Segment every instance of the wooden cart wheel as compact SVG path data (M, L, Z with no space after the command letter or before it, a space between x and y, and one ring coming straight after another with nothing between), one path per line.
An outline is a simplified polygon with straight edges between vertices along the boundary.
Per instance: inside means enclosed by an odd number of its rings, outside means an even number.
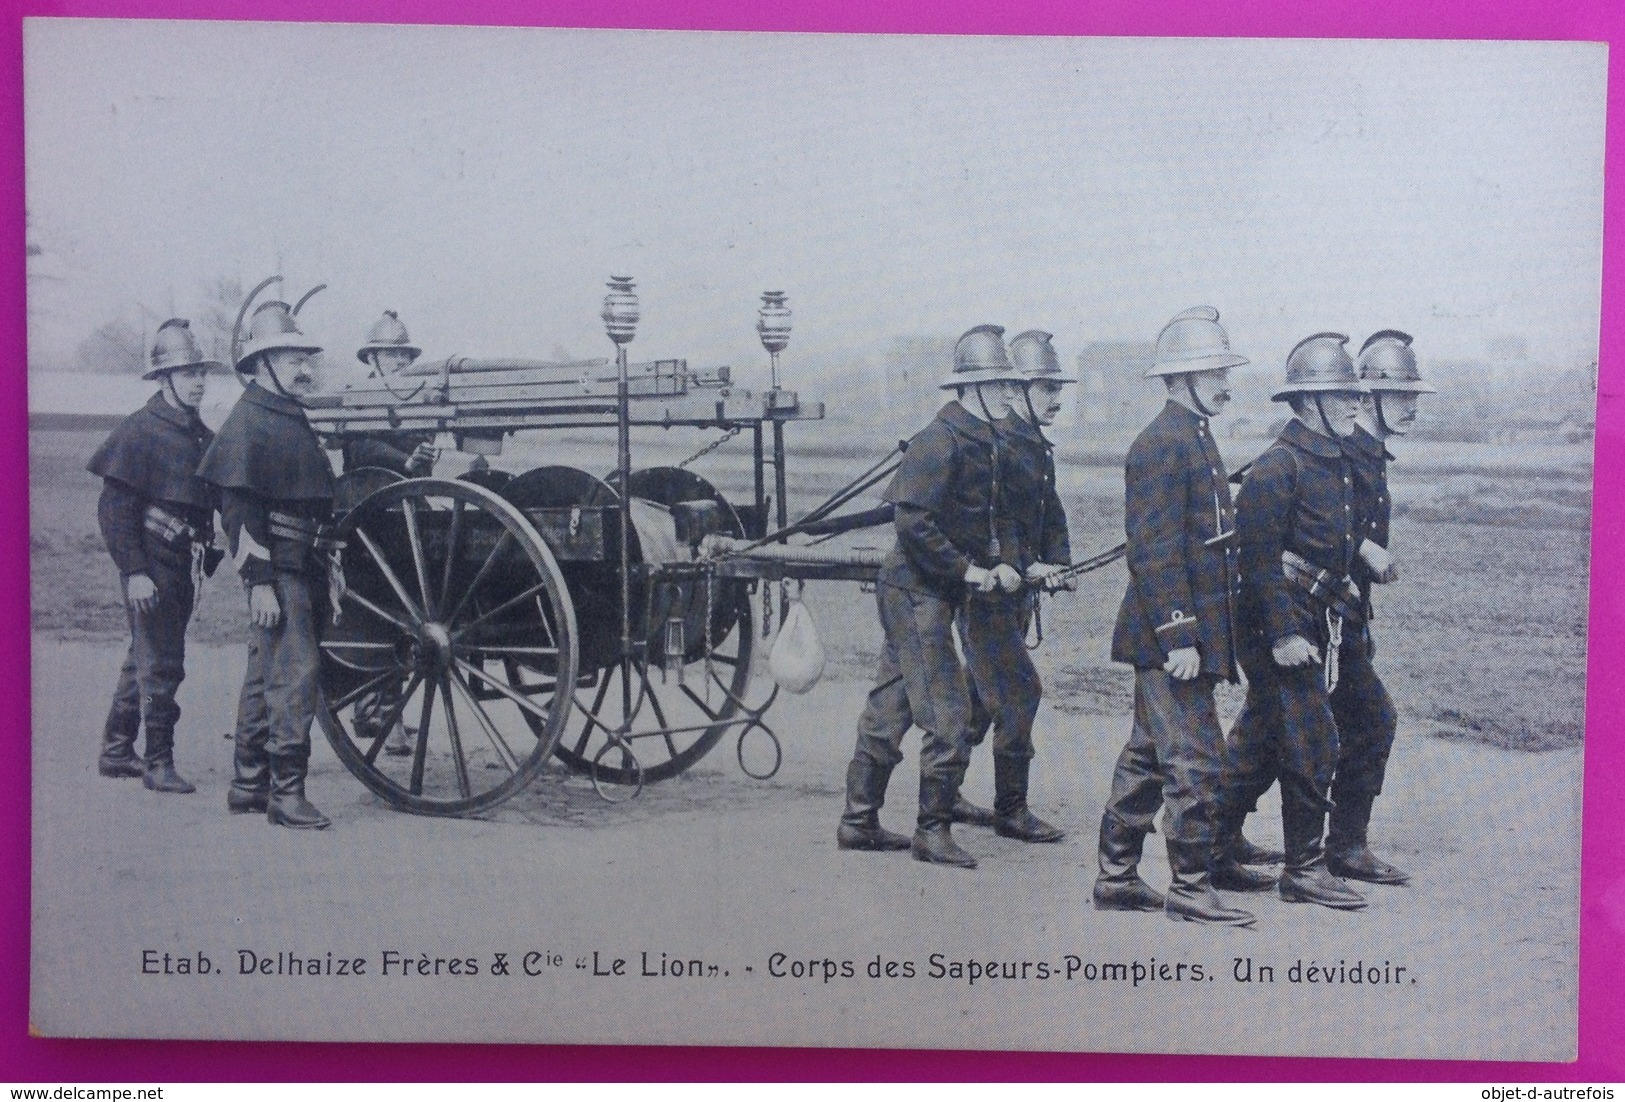
M576 693L576 708L555 753L573 769L591 775L602 793L638 788L682 773L704 757L728 731L739 729L737 719L745 711L754 637L749 582L736 579L714 579L708 601L703 580L690 577L633 586L635 634L647 638L642 661L621 664L608 644L614 615L600 619ZM606 482L566 468L546 468L517 477L503 492L525 506L577 504L603 506L615 503L614 475ZM684 470L655 468L632 473L632 497L667 508L684 501L716 501L721 532L742 537L743 528L735 512L710 483ZM605 565L590 569L567 564L576 593L597 594L613 612L619 605L613 573ZM681 656L667 662L667 621L683 620ZM706 655L706 610L713 650ZM649 552L636 541L633 550L640 560Z
M378 467L360 467L346 472L337 479L333 502L334 516L341 516L378 489L405 480L405 476L389 469Z
M524 787L545 764L564 732L579 668L574 607L552 553L523 514L494 493L466 481L421 477L381 487L353 506L339 524L346 588L339 625L328 627L321 645L322 726L338 757L371 790L402 809L433 815L467 815L493 807ZM399 725L405 728L404 744L390 737Z
M618 664L599 672L593 684L576 690L576 708L555 753L574 769L592 774L602 793L617 787L637 788L678 775L702 759L731 730L737 730L736 718L745 710L753 647L753 622L746 583L731 580L715 582L717 618L731 621L726 636L715 639L711 657L683 662L679 672L667 670L661 662ZM614 745L612 734L621 728L628 698L634 715L627 737L630 755Z
M513 477L511 473L503 470L491 468L471 469L457 476L460 479L500 493L502 489Z
M647 665L615 666L601 672L598 686L577 692L577 711L556 753L574 769L591 772L601 791L614 787L637 787L673 777L699 762L735 725L731 722L745 710L754 638L749 583L735 579L715 579L709 601L712 654L707 663L705 649L706 596L702 582L658 583L648 592L638 587L633 596L650 614L638 618L647 624ZM680 468L660 467L632 472L629 483L632 497L669 508L683 501L711 500L720 507L723 534L740 537L744 529L733 509L709 481ZM664 626L674 613L686 621L681 661L666 661ZM634 715L629 733L630 755L614 745L609 733L621 727L628 698ZM619 479L612 472L606 483L615 490Z

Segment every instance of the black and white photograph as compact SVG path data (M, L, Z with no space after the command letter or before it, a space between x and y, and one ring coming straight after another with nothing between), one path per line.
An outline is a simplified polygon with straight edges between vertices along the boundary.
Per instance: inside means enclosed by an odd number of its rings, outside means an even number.
M23 31L32 690L31 1032L42 1037L783 1046L1557 1061L1576 1059L1588 582L1599 347L1607 46L1595 43L854 35L30 18Z

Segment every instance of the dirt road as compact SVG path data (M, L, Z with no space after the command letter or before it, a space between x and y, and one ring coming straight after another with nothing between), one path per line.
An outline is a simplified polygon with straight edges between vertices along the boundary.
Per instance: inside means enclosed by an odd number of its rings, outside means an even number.
M178 755L198 794L166 797L94 774L95 739L121 654L116 645L35 638L33 1024L44 1033L169 1037L743 1043L1543 1059L1568 1059L1574 1047L1580 752L1519 753L1419 736L1415 722L1403 722L1373 836L1382 853L1416 874L1412 888L1370 888L1371 908L1353 915L1253 896L1254 931L1214 930L1089 909L1095 825L1127 719L1041 712L1033 806L1071 833L1060 846L1026 846L961 826L955 833L983 863L975 872L929 867L900 854L842 854L832 843L852 725L867 686L859 679L828 681L771 713L786 747L782 772L765 783L741 775L726 739L700 767L624 805L605 805L581 779L550 771L528 792L475 822L400 815L364 792L318 738L309 792L335 826L304 835L224 812L240 647L193 647ZM886 824L905 830L913 817L913 758L894 777ZM972 798L990 798L990 770L984 752L966 783ZM1280 840L1274 804L1249 827L1261 840ZM1167 879L1154 837L1144 869L1153 884Z

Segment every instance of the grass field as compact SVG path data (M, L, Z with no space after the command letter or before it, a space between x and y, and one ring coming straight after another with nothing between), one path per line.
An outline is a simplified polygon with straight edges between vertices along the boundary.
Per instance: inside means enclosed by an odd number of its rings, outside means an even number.
M1392 474L1396 510L1393 545L1404 579L1377 592L1377 664L1401 712L1401 738L1421 733L1531 752L1573 746L1583 738L1590 483L1589 449L1576 446L1494 452L1463 445L1406 441ZM126 633L115 571L96 529L95 504L100 484L82 468L101 433L47 429L31 432L31 564L34 630L56 639L115 639ZM1109 637L1126 576L1119 563L1085 578L1078 592L1047 600L1043 612L1044 642L1035 655L1051 702L1063 714L1127 715L1132 673L1109 662ZM1064 450L1060 477L1076 556L1108 548L1122 539L1121 469L1102 445L1082 460ZM829 677L867 679L881 643L871 598L849 583L812 583L804 594L830 658ZM808 446L789 463L793 518L877 459L884 450L822 430L802 432ZM597 472L613 466L613 443L602 436L513 441L497 465L514 470L561 460ZM240 587L228 561L208 585L192 638L208 643L242 640L247 619ZM735 499L749 496L748 446L744 437L694 467ZM674 463L692 453L705 438L656 432L640 436L634 456L639 465ZM1232 467L1262 448L1262 441L1224 441ZM1221 689L1221 709L1228 718L1240 707L1240 689ZM852 538L852 542L890 543L880 530ZM456 459L447 459L441 474L460 469Z

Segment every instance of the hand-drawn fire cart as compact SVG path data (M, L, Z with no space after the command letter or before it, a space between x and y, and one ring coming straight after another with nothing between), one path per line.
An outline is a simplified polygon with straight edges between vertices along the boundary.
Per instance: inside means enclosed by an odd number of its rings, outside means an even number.
M753 704L747 699L758 632L757 594L766 620L773 610L771 587L788 579L873 580L880 552L791 545L788 538L877 523L877 516L837 517L836 512L896 469L892 453L791 526L787 501L785 425L823 417L823 407L779 386L778 355L787 345L791 316L783 293L764 293L756 329L772 359L772 387L759 393L734 386L729 369L692 370L684 359L627 362L640 308L630 278L613 278L602 315L616 358L569 362L448 358L309 401L309 421L334 447L355 433L449 432L460 451L497 456L507 435L530 430L616 429L617 463L605 479L567 465L549 465L510 475L480 462L462 477L407 477L369 468L342 478L333 535L343 544L341 613L322 641L320 722L340 759L369 789L406 811L461 816L489 809L527 786L553 755L587 775L605 798L624 798L692 767L731 730L740 766L757 778L776 773L783 751L763 717L779 693L776 685ZM751 436L750 500L729 502L713 484L682 465L635 469L631 457L632 429L689 427ZM395 723L406 723L412 752L397 759L381 751ZM356 707L365 703L383 721L360 724Z

